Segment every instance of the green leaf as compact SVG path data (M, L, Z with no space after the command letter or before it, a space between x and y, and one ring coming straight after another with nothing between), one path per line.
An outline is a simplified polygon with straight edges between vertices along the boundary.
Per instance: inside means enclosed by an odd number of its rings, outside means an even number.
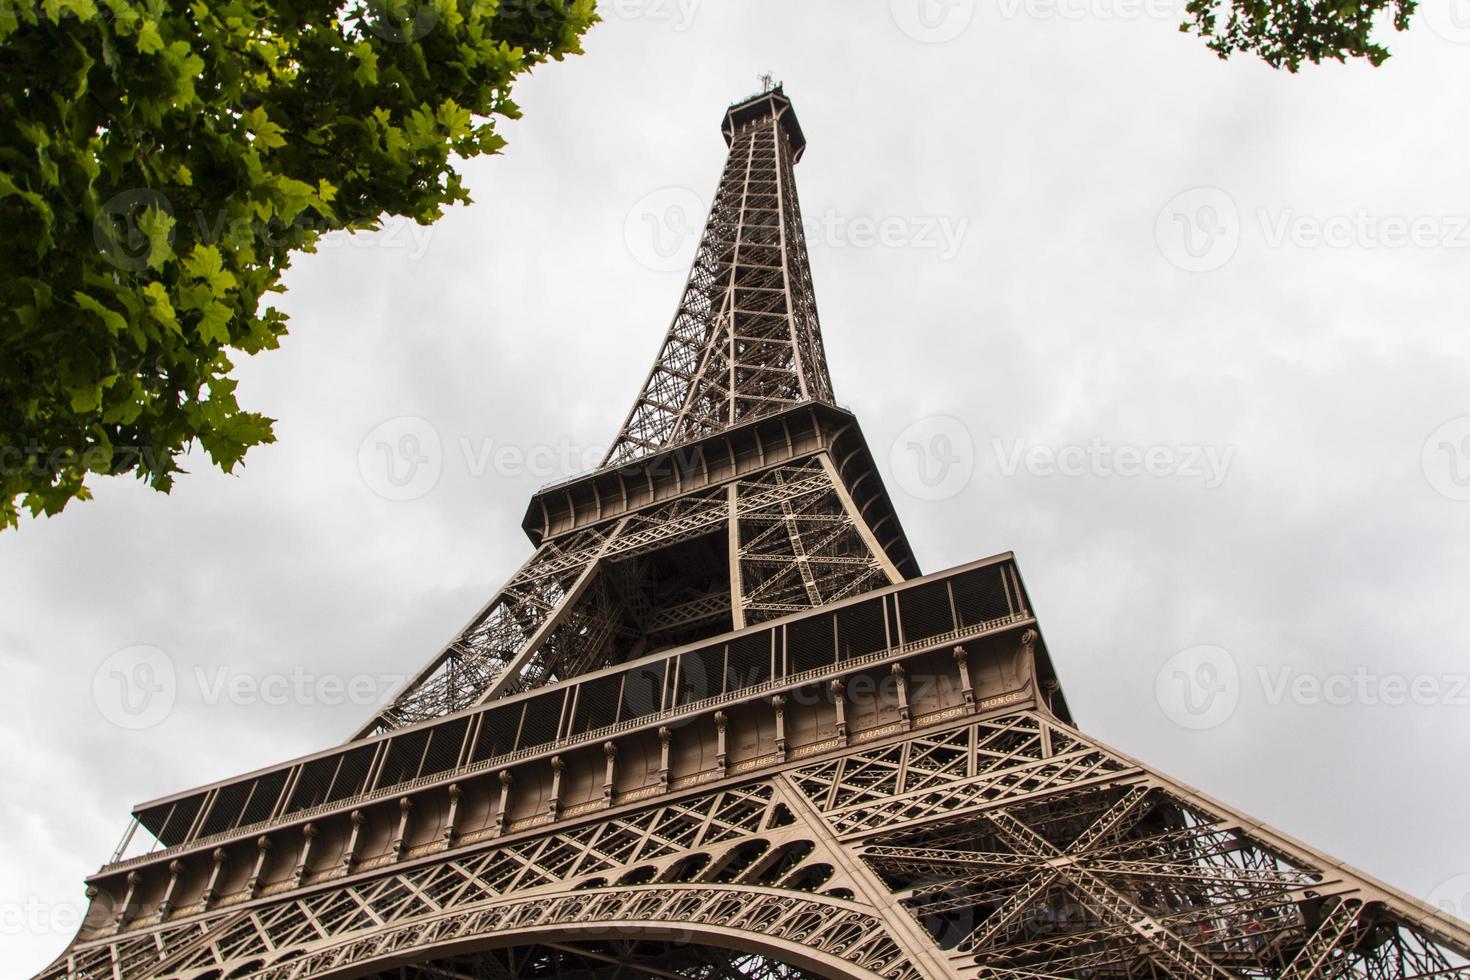
M280 346L287 318L270 304L293 257L328 232L374 226L387 215L433 221L448 205L467 199L459 171L466 159L501 148L495 124L519 114L508 92L531 66L573 51L595 15L586 0L538 5L535 12L499 10L495 0L387 0L419 36L409 43L385 38L347 8L307 9L273 0L0 0L0 37L6 61L0 84L0 171L0 197L11 234L0 236L0 297L9 316L0 368L0 445L74 446L77 453L47 473L0 468L0 527L13 526L22 507L47 514L88 496L87 472L132 472L166 493L189 446L200 441L220 467L236 466L250 446L270 440L270 422L236 405L229 351L252 353ZM147 460L112 452L109 437L121 426L149 442Z
M140 51L147 54L154 54L164 49L164 42L159 32L157 23L152 20L144 20L137 33L135 43Z
M286 145L285 130L270 119L263 107L257 107L244 115L243 120L249 131L254 135L253 146L264 153Z
M104 306L92 296L80 291L75 291L73 295L79 307L97 315L111 334L115 336L128 328L128 322L123 315Z
M149 268L159 270L174 257L172 241L176 220L172 215L158 208L148 208L139 218L137 223L139 230L147 239L146 263Z
M197 330L200 337L209 342L226 346L230 341L228 327L231 315L230 309L221 303L213 301L204 306Z

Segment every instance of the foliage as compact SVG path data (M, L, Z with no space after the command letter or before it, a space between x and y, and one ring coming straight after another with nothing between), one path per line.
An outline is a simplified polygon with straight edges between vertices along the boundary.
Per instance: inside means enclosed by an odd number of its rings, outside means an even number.
M1256 54L1273 67L1296 72L1304 60L1316 64L1326 59L1344 62L1349 58L1363 58L1376 67L1389 57L1388 49L1371 37L1376 21L1387 15L1396 31L1405 31L1418 0L1188 0L1187 13L1193 19L1180 26L1182 31L1199 33L1222 59L1236 52Z
M0 527L17 524L19 507L51 515L87 493L87 474L132 473L167 492L181 456L196 439L216 465L229 472L250 447L273 440L270 420L237 405L230 355L277 347L286 318L261 300L275 290L292 256L332 229L374 229L384 214L432 223L447 204L469 200L453 161L500 150L494 119L520 115L508 92L515 77L538 63L580 51L579 38L596 18L593 0L212 0L0 0L0 357Z

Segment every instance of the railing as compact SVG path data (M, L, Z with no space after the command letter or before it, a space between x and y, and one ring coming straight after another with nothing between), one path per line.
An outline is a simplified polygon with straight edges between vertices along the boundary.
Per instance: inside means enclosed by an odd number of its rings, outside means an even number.
M433 785L446 783L637 730L653 727L733 703L752 700L875 664L1006 630L1031 621L1032 617L1009 555L900 584L601 671L584 675L393 733L382 740L376 760L386 760L392 738L418 734L475 715L484 726L491 711L510 711L534 698L561 694L563 708L570 704L578 686L622 673L625 677L644 670L658 673L660 707L574 734L572 718L556 738L520 746L474 761L480 727L466 725L458 756L464 763L384 785L371 785L382 774L363 776L364 787L343 797L292 810L288 809L296 789L294 775L320 755L248 777L253 780L288 773L269 817L192 838L135 857L121 858L122 848L102 871L121 870L188 850L202 848ZM673 675L684 658L723 648L728 659L736 642L768 635L767 647L789 654L790 629L808 622L832 617L832 660L800 671L783 672L784 656L774 654L771 677L680 703ZM863 625L845 612L872 602L882 605L881 647L861 654L842 657L840 636ZM965 623L955 584L1004 590L1001 599L987 592L988 602L1003 601L1006 613ZM201 806L187 820L202 829L211 805L209 791L246 781L238 778L137 811L137 817L160 816L163 808L198 798ZM943 615L951 629L930 631L930 627L947 625L934 619L935 588L942 587L949 604ZM343 754L362 747L360 743L337 748Z

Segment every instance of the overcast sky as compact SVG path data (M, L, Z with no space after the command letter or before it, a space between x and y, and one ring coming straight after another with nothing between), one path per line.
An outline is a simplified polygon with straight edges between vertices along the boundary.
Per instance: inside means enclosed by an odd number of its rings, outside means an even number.
M296 260L283 302L293 326L281 349L241 364L241 403L277 418L277 439L229 478L200 461L167 498L129 480L93 482L97 499L0 536L0 726L0 940L5 974L27 976L61 950L76 927L83 878L108 857L134 803L324 747L351 734L379 696L432 655L531 552L518 524L531 490L601 454L623 418L672 313L725 149L717 128L725 105L754 91L764 69L784 80L810 142L797 174L837 398L858 413L925 572L1014 549L1079 726L1102 740L1416 895L1462 904L1470 892L1465 746L1470 742L1470 497L1469 180L1470 19L1432 0L1383 68L1329 65L1290 76L1243 57L1220 63L1160 0L951 0L950 4L627 0L607 6L581 57L542 68L515 89L526 118L503 127L508 151L464 168L476 202L427 229L400 226ZM429 462L395 484L379 448L414 449ZM119 677L165 688L150 703L120 701Z

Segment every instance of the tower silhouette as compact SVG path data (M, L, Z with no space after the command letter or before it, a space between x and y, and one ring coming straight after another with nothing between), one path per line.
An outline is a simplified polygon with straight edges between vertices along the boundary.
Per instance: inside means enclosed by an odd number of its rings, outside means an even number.
M1075 728L1012 554L922 577L854 416L834 402L792 172L806 145L790 101L778 85L728 108L722 125L729 152L685 290L647 378L599 470L536 492L523 523L536 551L468 625L347 742L303 758L140 805L133 826L157 841L151 853L112 860L87 880L92 907L76 939L42 977L58 978L585 977L1428 977L1469 976L1470 932L1463 924L1099 743Z

